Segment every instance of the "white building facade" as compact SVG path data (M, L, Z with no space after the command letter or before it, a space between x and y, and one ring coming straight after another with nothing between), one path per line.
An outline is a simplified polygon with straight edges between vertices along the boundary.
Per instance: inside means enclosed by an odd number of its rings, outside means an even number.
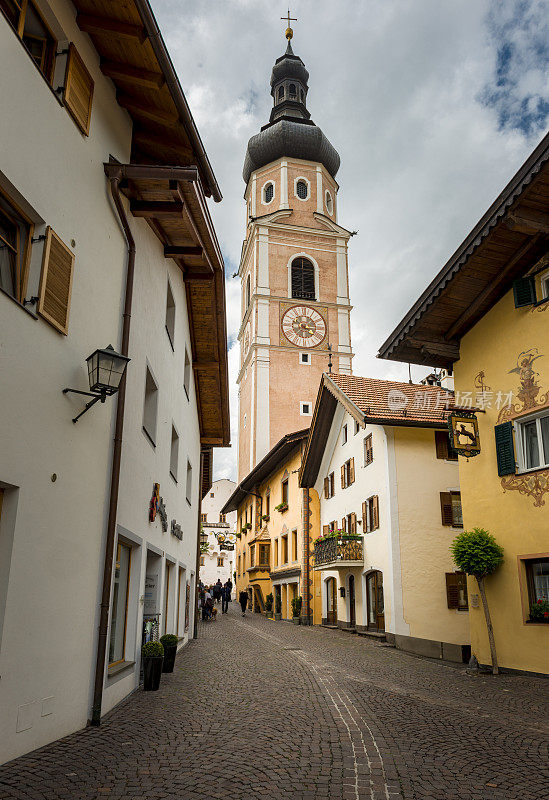
M221 510L235 489L237 484L229 479L221 479L213 482L209 492L203 498L201 508L201 522L202 530L199 578L205 586L213 585L220 579L223 585L230 577L234 588L235 582L235 556L237 511L223 515Z
M135 99L143 89L110 35L90 31L77 1L29 0L28 4L0 6L0 70L11 78L1 89L3 112L0 116L0 337L2 358L0 452L0 763L75 731L112 708L138 685L144 619L155 621L148 635L176 632L183 646L193 634L200 503L211 478L211 447L228 441L223 265L203 195L220 196L200 141L176 79L167 89L168 64L142 36L130 41L134 68L146 57L157 59L158 78L151 90L149 111L154 111L156 92L165 91L165 102L182 106L175 135L185 138L197 166L178 169L161 165L181 163L149 136ZM89 392L86 357L110 344L130 359L119 393L94 406L74 424L89 398L65 389ZM147 179L160 191L186 193L197 199L191 212L201 243L192 243L193 260L183 265L178 238L188 236L192 225L181 216L169 235L153 216L155 206L139 207L148 190ZM113 24L130 14L137 30L153 26L147 3L110 3ZM213 318L204 320L194 299L194 273L207 268L212 270L207 283ZM207 361L208 379L217 390L215 408L209 408L201 363ZM206 326L212 330L209 355L195 333ZM104 658L97 658L104 642Z

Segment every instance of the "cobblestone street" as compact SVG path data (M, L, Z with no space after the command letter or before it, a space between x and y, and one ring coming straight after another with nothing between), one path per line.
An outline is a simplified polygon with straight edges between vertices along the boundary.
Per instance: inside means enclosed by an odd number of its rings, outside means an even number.
M513 676L468 676L462 667L415 658L371 640L338 631L271 622L256 614L242 618L234 602L228 616L200 626L200 637L179 654L174 674L164 675L159 693L136 692L106 718L99 729L89 728L0 768L0 799L5 800L86 800L93 798L131 798L135 800L224 798L230 800L289 798L366 798L370 800L543 800L549 798L547 681Z

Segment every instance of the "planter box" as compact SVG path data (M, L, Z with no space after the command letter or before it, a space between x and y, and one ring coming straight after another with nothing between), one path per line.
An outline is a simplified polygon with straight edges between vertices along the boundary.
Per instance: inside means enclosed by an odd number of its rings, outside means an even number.
M164 645L164 655L162 671L164 673L172 673L174 669L175 661L177 650L177 645L172 646L168 646Z
M143 660L144 684L144 691L155 691L159 689L164 658L162 655L158 657L144 657Z

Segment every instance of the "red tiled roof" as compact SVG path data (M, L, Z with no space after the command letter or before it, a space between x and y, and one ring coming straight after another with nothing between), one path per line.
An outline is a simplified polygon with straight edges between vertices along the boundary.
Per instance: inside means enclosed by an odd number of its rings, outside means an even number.
M326 374L326 388L330 390L330 381L355 405L368 421L397 421L402 425L408 421L413 424L430 423L446 423L449 414L455 408L453 392L437 386L430 386L341 374Z

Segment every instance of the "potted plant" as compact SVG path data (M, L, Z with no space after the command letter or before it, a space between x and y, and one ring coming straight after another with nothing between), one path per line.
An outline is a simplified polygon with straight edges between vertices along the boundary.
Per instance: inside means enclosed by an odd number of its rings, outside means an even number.
M247 530L251 530L252 528L252 523L250 522L248 523L247 523L245 527Z
M292 623L300 625L300 619L302 604L302 596L297 596L291 600L292 614Z
M173 634L166 634L160 637L160 641L164 648L164 658L162 672L167 673L172 673L174 669L178 641L178 637Z
M275 510L281 513L282 513L288 510L288 504L284 502L283 502L275 506Z
M282 620L281 619L282 615L281 614L281 598L279 594L277 592L275 599L275 613L274 617L276 621Z
M267 522L270 520L270 516L269 514L265 514L261 516L262 521Z
M142 646L142 653L144 680L144 691L155 691L159 689L162 670L164 650L163 646L161 642L151 641Z
M266 596L265 601L265 605L266 615L268 618L272 618L272 612L274 599L272 593L270 593Z
M549 601L541 599L539 599L530 606L530 621L549 623Z

